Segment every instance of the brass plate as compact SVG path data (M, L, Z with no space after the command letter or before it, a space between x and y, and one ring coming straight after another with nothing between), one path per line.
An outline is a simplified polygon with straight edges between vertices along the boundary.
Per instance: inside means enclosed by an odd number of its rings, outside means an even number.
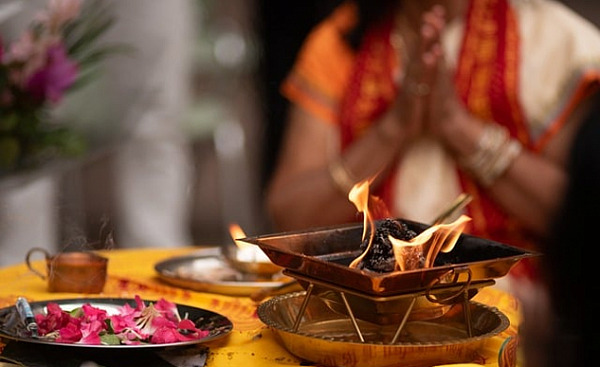
M179 287L197 291L236 296L248 296L260 290L276 288L293 279L280 272L266 276L244 272L233 267L223 254L220 247L212 247L197 251L194 254L170 258L155 264L155 269L161 279L170 284Z
M360 341L350 319L346 316L333 311L317 297L311 297L297 331L293 332L293 326L305 297L305 291L275 297L258 306L258 317L275 332L286 349L297 357L326 366L349 367L359 366L380 367L394 366L417 367L456 363L465 363L472 362L477 352L488 339L505 330L509 325L509 319L495 308L474 302L469 302L473 336L468 337L462 304L456 304L443 316L434 320L409 321L404 327L396 344L389 344L398 326L398 324L378 325L361 320L356 320L366 342Z

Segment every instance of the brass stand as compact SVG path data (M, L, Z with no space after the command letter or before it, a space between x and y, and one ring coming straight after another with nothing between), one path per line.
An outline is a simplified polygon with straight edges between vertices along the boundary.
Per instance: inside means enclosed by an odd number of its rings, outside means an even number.
M469 337L473 336L470 308L470 298L474 295L473 291L483 287L495 284L494 280L471 282L471 273L468 268L451 270L452 274L445 274L427 285L425 289L419 291L387 296L374 296L336 285L287 270L283 270L285 274L295 278L302 284L306 290L304 298L294 322L292 332L297 332L311 297L316 289L332 291L339 296L349 317L355 331L360 341L365 344L365 339L361 331L356 317L348 300L347 295L356 296L365 301L374 303L383 302L408 301L408 306L389 344L396 344L418 298L423 296L430 302L438 304L453 304L462 303L466 330ZM466 282L457 283L460 273L468 273ZM452 282L440 285L441 279L445 279L449 275L454 277ZM439 298L439 294L445 294L444 298Z

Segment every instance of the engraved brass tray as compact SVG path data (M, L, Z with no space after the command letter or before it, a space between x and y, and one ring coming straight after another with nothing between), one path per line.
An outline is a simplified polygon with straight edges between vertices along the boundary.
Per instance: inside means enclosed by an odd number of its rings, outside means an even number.
M291 353L300 358L325 366L350 367L359 366L382 367L400 366L405 367L419 367L455 363L466 363L474 361L478 351L483 347L487 340L505 330L509 325L509 319L496 308L473 302L468 302L472 332L470 337L465 323L463 303L455 304L441 317L432 320L410 321L406 323L399 338L394 344L389 343L397 328L393 325L378 325L364 321L357 320L365 341L359 340L351 320L346 316L334 311L318 297L311 297L305 310L301 313L306 291L276 296L258 306L258 317L275 332L284 347ZM297 330L294 326L298 315L302 315Z

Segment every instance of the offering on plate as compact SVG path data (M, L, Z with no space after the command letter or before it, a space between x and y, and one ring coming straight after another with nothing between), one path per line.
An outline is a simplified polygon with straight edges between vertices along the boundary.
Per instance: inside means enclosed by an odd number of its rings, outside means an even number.
M162 298L156 302L147 304L137 295L135 295L135 308L126 303L118 309L118 313L113 314L87 303L72 310L64 310L56 302L49 302L46 307L47 314L38 313L34 315L40 339L41 338L67 344L110 345L124 344L128 345L151 344L162 344L194 340L206 337L210 331L196 328L196 324L185 316L181 317L175 304Z

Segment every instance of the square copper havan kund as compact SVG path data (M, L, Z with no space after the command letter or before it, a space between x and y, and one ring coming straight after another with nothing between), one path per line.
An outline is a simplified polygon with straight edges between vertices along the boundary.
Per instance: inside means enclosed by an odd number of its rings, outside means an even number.
M453 250L447 253L439 253L433 267L415 270L380 273L348 267L349 263L361 254L360 246L363 230L362 223L344 225L247 237L240 240L259 246L274 264L281 266L291 275L297 274L304 279L313 279L346 289L373 296L394 296L458 285L465 282L480 283L505 276L516 263L523 259L540 255L538 253L467 234L461 234ZM408 228L420 233L430 226L424 224L402 219L396 219L407 224Z

